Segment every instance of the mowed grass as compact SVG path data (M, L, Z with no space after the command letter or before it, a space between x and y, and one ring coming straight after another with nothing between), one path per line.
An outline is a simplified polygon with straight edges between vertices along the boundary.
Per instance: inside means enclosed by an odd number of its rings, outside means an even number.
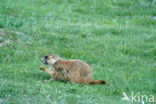
M0 77L0 103L3 104L129 104L134 103L131 101L122 101L123 92L130 96L132 92L142 95L154 95L156 98L156 4L155 0L0 0ZM94 75L94 80L98 79L102 79L106 81L107 85L87 85L67 83L59 81L44 83L45 79L51 78L43 72L38 69L41 65L40 59L45 55L50 53L55 53L66 59L80 59L85 61L92 67Z

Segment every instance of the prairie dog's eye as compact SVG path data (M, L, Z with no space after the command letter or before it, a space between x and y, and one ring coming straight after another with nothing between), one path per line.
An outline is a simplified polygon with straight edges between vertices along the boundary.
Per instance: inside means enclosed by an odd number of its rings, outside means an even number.
M48 56L45 56L45 59L48 59Z

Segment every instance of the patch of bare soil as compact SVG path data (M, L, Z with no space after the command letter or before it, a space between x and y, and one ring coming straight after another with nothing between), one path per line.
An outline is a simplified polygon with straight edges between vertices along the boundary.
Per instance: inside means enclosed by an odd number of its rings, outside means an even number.
M17 41L16 33L15 35L14 33L1 28L0 31L0 47L9 45L10 44Z

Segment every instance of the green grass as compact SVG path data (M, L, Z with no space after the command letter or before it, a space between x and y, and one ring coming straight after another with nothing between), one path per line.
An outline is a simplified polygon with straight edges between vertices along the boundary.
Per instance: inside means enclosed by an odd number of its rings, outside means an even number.
M129 96L132 92L149 95L154 95L156 100L156 4L155 0L0 0L0 77L0 103L5 104L130 104L134 102L121 101L122 93L126 92ZM55 53L66 59L80 59L85 61L92 67L94 74L94 79L101 79L106 80L107 84L105 85L83 85L67 83L56 81L45 84L43 80L50 78L45 73L39 70L40 60L46 53Z

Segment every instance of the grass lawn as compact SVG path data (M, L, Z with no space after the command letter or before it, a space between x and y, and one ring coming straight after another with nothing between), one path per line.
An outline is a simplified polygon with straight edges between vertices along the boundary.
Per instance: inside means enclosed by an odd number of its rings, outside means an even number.
M129 101L123 101L122 99L124 91L128 96L131 96L132 92L139 95L147 95L148 97L152 94L155 98L152 104L156 103L156 0L0 0L0 104L129 104L136 103L131 100ZM45 83L44 80L51 78L43 72L38 69L41 65L40 59L47 53L55 53L65 59L81 59L88 63L93 68L94 79L102 79L106 81L107 85L86 85L67 83L57 81ZM136 97L138 104L141 104Z

